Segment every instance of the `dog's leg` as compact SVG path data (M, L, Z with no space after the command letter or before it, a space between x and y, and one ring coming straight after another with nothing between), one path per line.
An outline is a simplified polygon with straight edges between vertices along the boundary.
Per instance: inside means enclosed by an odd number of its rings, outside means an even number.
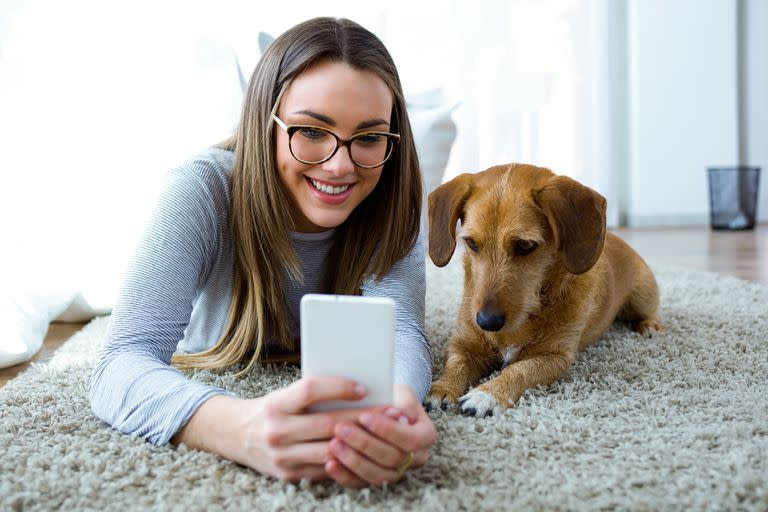
M469 341L468 338L454 338L450 343L446 353L448 353L444 372L440 378L434 382L425 401L428 410L434 407L441 407L444 411L451 404L455 404L468 387L473 385L482 377L491 373L500 363L500 355L492 350L484 340Z
M658 310L659 306L659 293L656 281L649 268L644 263L637 271L633 288L619 314L618 318L631 324L633 330L644 336L651 336L654 331L663 331L663 327L659 320Z
M514 405L525 389L554 382L564 375L575 359L576 352L575 343L563 344L567 346L574 345L572 349L566 348L560 352L552 351L553 344L548 343L543 346L525 347L521 352L518 361L506 367L499 376L471 390L460 398L460 409L465 413L481 417L492 415L495 410L502 410Z

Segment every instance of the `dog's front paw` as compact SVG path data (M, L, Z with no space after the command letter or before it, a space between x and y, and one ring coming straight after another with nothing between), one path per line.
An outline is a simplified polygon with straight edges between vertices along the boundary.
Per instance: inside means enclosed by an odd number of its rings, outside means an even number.
M432 386L424 402L424 405L427 411L439 408L443 410L447 410L452 405L457 403L458 397L463 390L457 391L454 390L449 386L438 380Z
M475 388L468 392L459 399L459 405L462 412L478 417L484 417L491 416L496 412L502 410L496 399L488 393Z
M652 337L654 333L659 332L663 332L664 329L660 322L654 319L645 319L633 325L632 327L634 331L645 337Z

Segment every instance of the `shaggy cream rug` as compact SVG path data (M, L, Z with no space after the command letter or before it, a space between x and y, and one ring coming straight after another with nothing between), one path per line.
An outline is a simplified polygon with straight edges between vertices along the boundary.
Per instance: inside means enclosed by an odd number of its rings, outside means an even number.
M431 412L440 436L430 463L390 488L353 491L331 484L284 484L204 452L155 446L115 432L91 415L85 393L88 375L108 318L97 318L63 346L48 364L36 365L0 390L0 510L52 509L311 510L513 510L517 509L768 510L768 288L735 279L654 265L662 292L662 318L668 332L647 340L616 324L597 345L582 354L561 382L525 392L517 406L500 415L479 420L443 410ZM456 261L442 270L428 264L428 334L433 343L435 373L442 370L444 350L461 292L461 270ZM258 369L248 379L238 380L228 373L195 372L192 377L238 391L242 396L255 397L299 377L298 368L269 366Z

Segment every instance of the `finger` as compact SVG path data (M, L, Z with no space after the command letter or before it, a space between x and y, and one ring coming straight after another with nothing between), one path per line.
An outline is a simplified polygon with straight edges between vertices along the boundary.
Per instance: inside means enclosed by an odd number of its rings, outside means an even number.
M416 423L422 415L425 415L425 411L423 406L420 402L416 401L410 401L406 404L399 404L399 411L401 415L407 417L410 423Z
M364 386L350 379L335 377L311 377L300 379L289 386L273 393L282 411L286 413L296 413L301 412L310 405L320 402L331 400L348 400L352 401L361 399L366 395L367 391Z
M284 468L295 468L307 465L318 465L322 466L331 459L328 440L323 442L302 443L294 444L277 449L272 457L273 463L279 467Z
M371 407L345 409L340 409L323 413L312 413L315 414L328 414L332 416L336 423L344 421L357 422L360 415L365 413L376 414L383 414L386 408L385 406L375 406Z
M333 437L333 429L337 422L332 415L322 413L314 414L290 415L285 415L278 413L279 418L275 418L274 422L265 425L265 429L272 425L274 434L271 438L275 446L289 446L298 443L327 440Z
M425 449L422 450L414 451L414 456L413 461L411 465L412 468L422 467L428 462L429 458L429 451Z
M275 444L280 445L288 445L303 442L326 440L334 437L334 427L341 422L351 422L356 423L360 414L367 412L372 413L380 412L384 409L380 407L372 408L343 409L334 411L296 415L286 415L278 410L276 414L279 418L279 432L275 432Z
M406 454L392 445L383 441L372 434L353 423L344 422L336 425L334 432L335 436L364 456L373 461L378 465L390 469L396 469L401 463Z
M382 412L390 418L403 424L412 424L418 421L418 416L412 416L405 408L401 409L393 407L389 407Z
M303 479L308 479L312 481L329 480L329 476L325 469L325 465L305 465L293 468L286 468L278 470L277 475L281 480L295 483L300 481Z
M394 421L385 415L380 414L362 413L359 418L359 423L369 431L381 439L393 445L405 453L413 451L414 452L430 447L435 442L436 436L435 429L430 419L421 419L413 424L409 424L407 418L402 421Z
M396 406L392 408L393 412L397 412L398 414L407 416L410 422L411 423L415 423L424 411L423 412L423 407L412 388L403 384L397 384L395 387L395 395L394 404Z
M338 483L346 487L357 488L367 487L369 485L346 468L337 459L331 459L325 466L326 473Z
M338 439L333 439L330 443L330 447L333 457L339 460L344 466L348 470L361 479L368 483L379 487L385 483L398 481L399 475L392 469L382 467L365 457L348 445Z

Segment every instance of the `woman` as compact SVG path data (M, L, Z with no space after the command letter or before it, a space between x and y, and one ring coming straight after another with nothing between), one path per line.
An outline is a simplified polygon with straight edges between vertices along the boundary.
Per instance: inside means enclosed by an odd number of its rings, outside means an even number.
M119 431L138 435L158 445L173 442L212 452L268 475L291 481L332 479L346 486L378 485L399 480L406 469L425 464L435 437L434 426L420 405L431 383L431 360L424 332L424 247L419 235L421 188L419 168L397 71L387 50L375 36L352 21L319 18L297 25L275 40L262 57L250 81L238 130L232 138L172 172L149 226L131 262L91 379L89 394L94 413ZM395 396L392 407L306 414L307 405L331 399L358 399L366 393L355 382L339 378L302 379L287 387L255 399L241 399L224 390L187 379L176 368L220 368L243 363L243 374L259 361L296 357L299 301L303 294L319 292L389 296L397 301Z

